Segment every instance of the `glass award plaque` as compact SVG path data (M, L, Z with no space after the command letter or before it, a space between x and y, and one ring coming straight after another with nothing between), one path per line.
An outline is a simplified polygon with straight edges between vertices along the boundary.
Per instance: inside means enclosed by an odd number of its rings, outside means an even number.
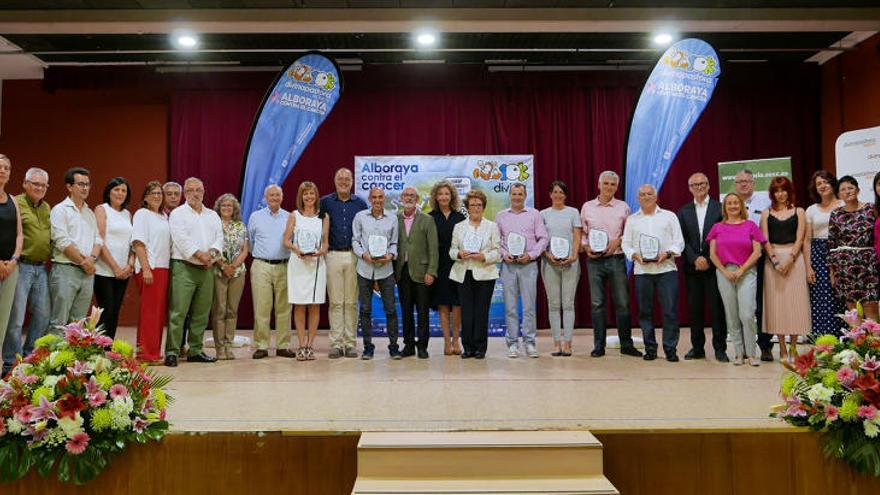
M369 253L372 258L379 258L385 256L388 251L388 240L385 236L379 235L370 235L368 239L368 247Z
M659 258L660 248L660 240L656 237L642 233L639 238L639 249L641 257L643 261L655 261Z
M471 253L476 253L480 251L482 244L482 237L478 232L468 231L464 236L462 240L462 250Z
M552 256L557 259L564 259L568 258L571 253L571 249L569 240L565 238L559 237L550 237L550 251Z
M507 249L510 255L515 258L522 256L524 254L526 245L526 238L522 235L518 233L512 232L507 235Z
M607 250L609 242L609 237L606 231L599 229L590 229L588 235L588 241L591 252L596 253L603 253Z
M298 230L296 236L296 241L299 251L304 254L315 254L318 250L318 235L313 231L302 229L304 230Z

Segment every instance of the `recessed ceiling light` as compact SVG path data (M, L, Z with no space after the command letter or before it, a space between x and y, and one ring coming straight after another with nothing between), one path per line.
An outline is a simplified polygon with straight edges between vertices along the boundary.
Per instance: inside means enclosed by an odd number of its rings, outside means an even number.
M416 41L419 45L424 47L433 46L436 42L436 35L430 32L421 32L416 35Z
M662 46L668 45L672 42L673 38L671 34L663 32L664 33L659 33L654 36L653 39L654 44Z
M172 41L174 45L178 48L183 49L191 49L195 48L199 44L199 40L196 34L191 32L178 31L172 34Z

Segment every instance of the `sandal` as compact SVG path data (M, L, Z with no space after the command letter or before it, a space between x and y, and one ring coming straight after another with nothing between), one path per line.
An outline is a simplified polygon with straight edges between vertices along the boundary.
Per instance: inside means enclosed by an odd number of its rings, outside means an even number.
M306 360L315 360L315 354L312 347L310 346L308 347L307 347L305 352Z
M307 359L306 356L306 348L304 347L299 347L296 352L296 360L299 361L304 361Z

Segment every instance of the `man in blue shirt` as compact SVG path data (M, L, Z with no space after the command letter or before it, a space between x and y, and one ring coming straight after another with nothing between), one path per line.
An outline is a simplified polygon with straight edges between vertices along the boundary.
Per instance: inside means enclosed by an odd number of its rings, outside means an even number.
M327 287L329 302L328 312L330 327L329 339L330 345L329 359L344 357L356 358L357 316L357 302L358 292L356 267L357 259L352 250L352 222L357 213L368 208L366 202L359 197L352 195L353 175L349 169L341 168L335 172L334 181L336 191L321 198L321 211L329 216L329 251L326 257L327 269Z

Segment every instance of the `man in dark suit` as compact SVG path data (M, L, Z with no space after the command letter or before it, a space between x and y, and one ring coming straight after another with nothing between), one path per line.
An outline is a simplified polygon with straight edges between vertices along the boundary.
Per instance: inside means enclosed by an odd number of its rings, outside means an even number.
M705 358L705 345L704 324L705 306L709 306L712 323L712 342L716 359L720 362L729 362L726 352L726 328L724 310L716 282L716 270L709 258L709 245L706 241L706 237L714 224L722 220L721 202L709 197L709 184L707 176L701 173L695 173L688 180L689 189L694 199L680 208L678 217L685 242L685 249L683 255L683 263L688 305L690 310L691 350L686 353L685 360L700 359Z
M398 254L394 262L395 276L397 282L403 321L403 332L404 346L401 357L413 356L417 352L420 359L428 358L430 288L437 275L439 258L437 229L433 218L418 209L418 204L420 197L418 190L408 185L401 193L400 198L404 209L398 213ZM418 341L416 341L416 324L413 313L414 305L417 313Z

